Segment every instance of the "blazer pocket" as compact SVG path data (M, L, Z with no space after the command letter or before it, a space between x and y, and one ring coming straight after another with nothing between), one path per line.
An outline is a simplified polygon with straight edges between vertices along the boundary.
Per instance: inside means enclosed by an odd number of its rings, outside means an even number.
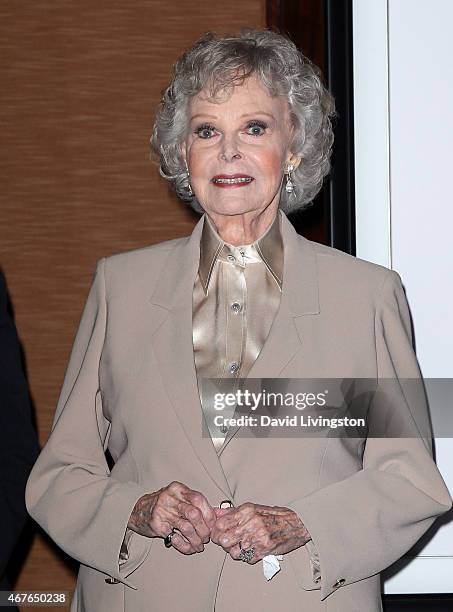
M319 590L321 581L319 574L313 564L310 557L310 551L306 544L285 555L285 558L289 558L290 564L294 572L297 584L305 590Z

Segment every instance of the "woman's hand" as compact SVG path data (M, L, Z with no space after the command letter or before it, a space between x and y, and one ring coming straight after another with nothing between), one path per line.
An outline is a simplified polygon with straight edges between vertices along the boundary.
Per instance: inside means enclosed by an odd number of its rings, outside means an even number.
M173 528L178 530L172 537L172 546L183 554L192 554L196 552L203 552L205 543L209 542L211 530L215 523L216 517L214 512L204 495L177 481L173 482L156 492L145 495L139 499L135 505L128 523L128 528L142 535L149 537L160 537L164 538L171 533Z
M215 525L211 532L211 541L221 546L234 559L240 559L240 543L243 550L254 548L254 556L248 563L254 564L269 554L285 554L305 544L311 537L301 520L295 512L285 507L259 505L248 502L236 508L220 509L215 509L217 520Z

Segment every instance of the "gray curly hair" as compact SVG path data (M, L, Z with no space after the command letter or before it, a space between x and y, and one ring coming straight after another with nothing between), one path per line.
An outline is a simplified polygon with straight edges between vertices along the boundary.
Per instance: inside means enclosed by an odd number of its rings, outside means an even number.
M151 147L160 159L160 174L171 182L179 198L186 202L198 213L205 212L190 188L186 164L181 154L180 146L186 136L188 127L188 109L191 98L209 86L212 99L220 93L230 92L236 86L252 75L258 76L272 96L283 95L288 101L291 120L295 129L291 149L293 155L302 157L302 161L292 175L294 191L288 194L284 188L280 192L280 206L285 213L306 207L314 198L321 188L323 180L330 170L330 159L333 137L331 119L335 114L334 100L323 84L320 70L298 50L294 43L284 36L269 30L244 30L236 36L219 36L213 33L207 33L175 63L173 79L164 92L157 112L151 139Z

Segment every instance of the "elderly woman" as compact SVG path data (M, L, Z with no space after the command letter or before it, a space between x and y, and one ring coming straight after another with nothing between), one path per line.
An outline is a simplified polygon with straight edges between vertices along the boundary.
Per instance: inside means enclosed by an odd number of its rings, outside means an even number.
M151 140L160 157L160 172L201 216L191 236L100 260L76 338L49 439L30 475L26 495L28 511L60 547L81 563L71 611L275 611L378 612L381 608L379 572L401 557L453 502L432 458L426 406L396 400L401 419L412 416L427 436L401 438L241 436L241 427L213 426L212 405L202 397L202 379L322 378L351 379L415 378L421 376L412 349L409 313L398 274L310 241L297 234L285 214L313 200L329 167L333 100L322 84L318 70L286 38L268 31L249 31L233 37L205 36L177 62L173 80L165 92ZM115 465L109 472L104 453L108 449ZM209 435L202 435L203 418Z

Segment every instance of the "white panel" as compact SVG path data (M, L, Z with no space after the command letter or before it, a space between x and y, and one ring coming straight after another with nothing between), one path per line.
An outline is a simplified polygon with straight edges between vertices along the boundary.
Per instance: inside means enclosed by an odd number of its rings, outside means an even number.
M388 124L387 5L386 0L353 0L353 63L354 85L354 124L356 227L356 252L358 257L389 267L391 262L390 243L389 153Z
M385 580L385 592L389 594L404 594L411 593L416 594L453 592L453 557L417 557L410 562L401 572L391 578ZM446 591L448 584L450 588Z
M353 0L355 140L356 154L357 256L392 267L402 275L413 319L417 354L428 387L430 378L453 377L453 204L449 186L452 165L453 123L451 116L453 105L453 65L451 47L451 25L453 21L453 0L431 0L429 5L423 0ZM384 574L386 593L432 593L453 592L453 511L436 524L434 537L421 539L417 547L418 557L398 562ZM437 464L451 492L453 488L453 438L439 437L453 431L453 394L442 399L428 389L434 432ZM445 418L450 418L446 428Z
M453 68L451 43L453 14L453 0L431 0L429 6L422 0L392 0L389 5L390 63L392 239L393 267L400 272L406 286L415 324L418 356L424 375L428 377L453 377L453 326L452 322L453 302L453 199L451 189L453 129L452 113L453 105Z
M445 180L451 173L453 126L450 113L453 106L453 68L451 49L451 24L453 17L453 2L449 0L431 0L428 12L424 0L389 0L389 76L391 176L391 233L392 267L402 275L413 318L417 355L425 378L453 377L453 267L452 238L453 214L448 184ZM435 535L420 552L416 562L412 562L385 584L385 592L453 592L453 524L452 520L441 526ZM437 438L436 443L436 461L449 489L453 492L453 439ZM429 393L434 432L438 435L444 435L437 423L445 413L445 401L450 406L447 430L451 436L453 414L452 397L441 400L433 393Z

